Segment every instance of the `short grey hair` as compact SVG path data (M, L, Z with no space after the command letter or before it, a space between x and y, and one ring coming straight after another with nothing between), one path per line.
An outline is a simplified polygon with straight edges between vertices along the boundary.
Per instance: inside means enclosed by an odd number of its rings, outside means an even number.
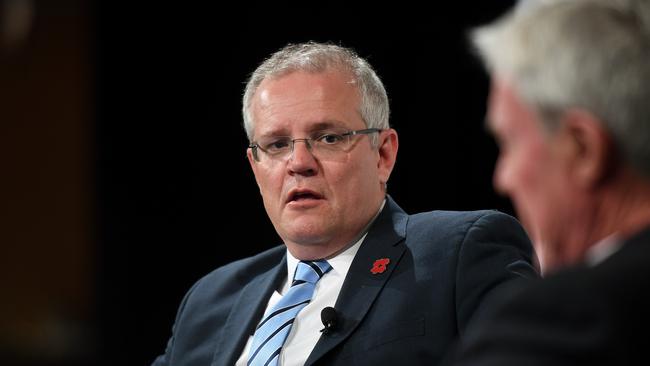
M260 84L267 78L278 78L297 71L303 71L313 73L320 73L333 70L349 73L357 87L361 97L359 112L367 127L384 129L389 128L389 104L387 94L383 84L369 63L351 49L331 44L310 42L299 44L290 44L275 53L261 64L252 74L247 83L242 103L242 110L245 129L250 142L253 138L253 130L254 122L250 110L252 99ZM373 135L374 143L377 135Z
M538 111L547 127L552 130L555 121L544 116L557 115L571 107L585 108L599 118L610 133L627 163L646 176L650 176L650 0L529 0L520 2L518 6L495 23L475 29L471 35L479 54L492 74L512 84L523 99Z

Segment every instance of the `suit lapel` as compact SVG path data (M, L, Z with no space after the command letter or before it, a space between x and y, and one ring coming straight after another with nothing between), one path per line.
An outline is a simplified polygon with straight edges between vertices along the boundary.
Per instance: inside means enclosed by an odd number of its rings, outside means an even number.
M273 291L277 289L280 283L286 276L286 254L282 261L276 266L267 272L259 276L245 286L236 302L231 309L230 313L221 333L221 339L219 344L213 357L212 366L227 365L234 365L241 353L249 336L255 328L265 309L267 303Z
M335 306L340 318L335 332L321 336L304 365L311 365L333 348L347 338L359 325L396 267L405 250L404 240L408 215L388 196L386 205L371 228L352 263L343 285ZM382 272L382 265L375 266L376 260L387 259L391 260ZM374 267L378 267L374 274L370 271Z

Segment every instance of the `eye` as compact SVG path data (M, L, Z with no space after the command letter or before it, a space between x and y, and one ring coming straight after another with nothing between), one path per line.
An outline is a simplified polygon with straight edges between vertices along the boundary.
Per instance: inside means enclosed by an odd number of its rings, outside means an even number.
M290 140L287 138L277 138L267 141L263 142L261 145L264 151L271 152L271 153L276 152L280 152L288 149L289 148Z
M327 145L332 145L341 143L344 139L344 138L345 137L340 134L330 133L326 133L316 138L316 141Z

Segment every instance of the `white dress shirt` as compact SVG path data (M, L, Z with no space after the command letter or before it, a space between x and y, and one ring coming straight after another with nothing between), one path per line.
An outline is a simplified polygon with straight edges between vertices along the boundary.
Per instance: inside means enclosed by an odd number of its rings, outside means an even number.
M320 331L323 327L320 314L324 307L334 307L352 262L363 241L367 235L367 231L384 207L386 200L384 199L376 215L362 232L363 234L357 242L341 253L327 260L332 269L323 276L317 283L311 301L298 313L280 353L279 366L303 366L322 334ZM280 290L273 293L267 304L264 317L290 288L292 278L299 261L287 249L287 271L289 275ZM247 362L253 337L251 333L243 350L235 365L240 366L245 366Z
M366 235L364 234L354 245L336 256L327 260L332 269L328 272L317 282L312 299L298 314L293 324L281 351L279 364L284 366L303 365L320 337L323 327L320 314L323 308L330 306L334 307L342 286L351 264L358 250ZM266 307L265 314L275 305L288 290L291 284L290 278L292 278L299 260L292 256L287 249L287 273L293 274L286 279L280 291L275 291L270 298ZM236 363L236 366L245 366L247 362L253 337L251 334L243 351Z
M606 237L598 242L594 245L589 248L585 256L585 262L590 266L595 266L599 264L608 258L619 250L622 245L619 235L615 233Z

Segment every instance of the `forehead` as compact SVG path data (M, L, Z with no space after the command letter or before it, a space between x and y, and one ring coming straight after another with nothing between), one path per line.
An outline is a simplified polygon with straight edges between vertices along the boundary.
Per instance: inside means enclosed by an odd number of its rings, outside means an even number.
M515 131L541 132L541 125L537 115L532 107L523 101L512 85L503 79L496 78L492 81L488 105L488 116L487 121L488 127L494 134L501 135L507 135Z
M337 71L330 71L315 73L297 71L275 78L267 78L259 86L252 100L251 109L254 118L256 134L279 130L284 132L298 128L311 128L318 124L333 124L348 128L362 128L364 124L359 112L360 95L354 80L350 75Z

